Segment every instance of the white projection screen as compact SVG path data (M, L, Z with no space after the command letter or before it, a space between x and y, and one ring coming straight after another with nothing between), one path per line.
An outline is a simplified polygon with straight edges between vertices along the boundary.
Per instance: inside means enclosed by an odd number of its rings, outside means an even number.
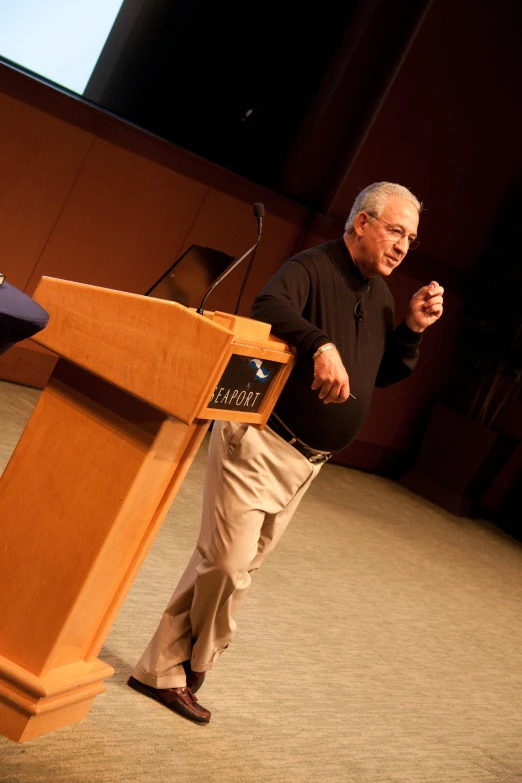
M124 0L0 0L0 56L77 94L82 95Z

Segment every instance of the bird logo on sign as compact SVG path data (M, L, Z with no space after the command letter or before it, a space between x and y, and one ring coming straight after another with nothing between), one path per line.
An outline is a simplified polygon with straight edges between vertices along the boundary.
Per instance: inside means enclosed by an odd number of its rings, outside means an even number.
M271 371L262 369L262 361L258 359L251 359L248 363L248 365L254 367L256 370L255 379L263 383L267 380L271 373Z

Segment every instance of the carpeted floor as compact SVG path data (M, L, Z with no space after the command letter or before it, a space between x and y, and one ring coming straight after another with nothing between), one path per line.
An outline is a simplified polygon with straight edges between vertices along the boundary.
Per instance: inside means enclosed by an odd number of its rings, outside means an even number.
M0 783L252 783L522 783L522 611L522 546L486 523L452 516L390 481L327 463L309 492L281 543L258 575L238 619L238 636L207 678L198 698L214 714L209 726L197 727L126 687L126 680L152 633L196 540L206 452L202 447L106 641L100 657L115 667L116 673L83 722L19 745L0 736ZM0 473L4 467L38 397L38 391L0 382L1 424ZM9 509L1 509L2 524L8 523Z

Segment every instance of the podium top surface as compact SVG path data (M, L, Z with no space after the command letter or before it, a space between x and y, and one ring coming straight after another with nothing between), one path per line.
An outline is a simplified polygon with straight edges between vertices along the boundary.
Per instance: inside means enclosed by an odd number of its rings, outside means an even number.
M34 341L64 358L173 416L190 423L205 406L232 354L249 352L253 356L261 356L286 365L292 359L292 352L287 344L271 335L269 324L238 316L217 312L199 313L178 303L50 277L42 277L33 296L50 314L49 325L34 337Z

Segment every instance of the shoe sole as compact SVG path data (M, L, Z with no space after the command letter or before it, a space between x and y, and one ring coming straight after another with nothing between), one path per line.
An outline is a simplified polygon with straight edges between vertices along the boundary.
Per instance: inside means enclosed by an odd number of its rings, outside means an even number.
M210 718L204 718L192 712L188 709L186 711L180 711L175 707L176 703L170 705L166 704L147 686L136 679L132 678L127 681L128 686L140 693L156 701L171 711L198 725L208 725Z

